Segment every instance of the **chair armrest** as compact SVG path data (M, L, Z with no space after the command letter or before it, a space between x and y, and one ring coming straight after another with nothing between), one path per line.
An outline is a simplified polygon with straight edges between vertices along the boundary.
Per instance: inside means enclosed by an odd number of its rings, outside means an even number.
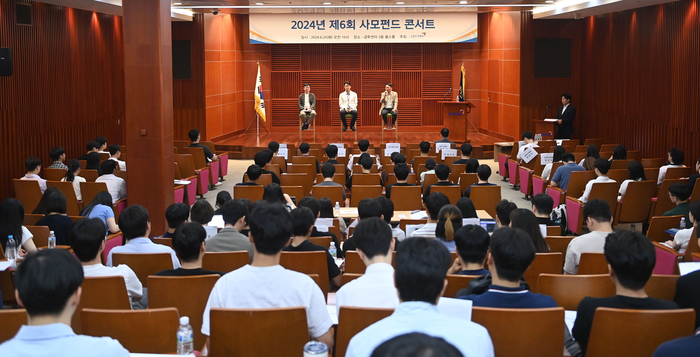
M120 231L107 235L105 241L107 241L111 239L118 238L116 237L122 236L122 232Z
M682 259L684 255L679 253L678 251L665 245L660 242L655 241L651 241L653 245L676 256L677 259Z
M112 205L116 207L118 205L123 202L126 202L127 200L127 198L123 198L118 200Z
M548 189L552 189L558 191L563 194L565 191L558 187L548 186L547 187Z
M576 203L580 205L584 205L584 202L581 201L576 198L570 197L566 197L566 201L573 201L571 202Z

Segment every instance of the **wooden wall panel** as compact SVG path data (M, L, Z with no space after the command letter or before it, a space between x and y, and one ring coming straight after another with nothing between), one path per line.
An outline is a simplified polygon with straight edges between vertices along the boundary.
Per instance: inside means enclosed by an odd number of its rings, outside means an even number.
M421 54L422 51L421 44L394 44L392 47L392 69L397 70L421 70L422 57Z
M301 55L300 45L291 44L289 45L277 45L271 46L270 54L275 60L271 66L271 71L300 71Z
M275 99L271 104L267 113L271 113L271 116L275 118L274 125L285 126L297 126L299 122L299 115L298 104L297 100L291 99Z
M307 71L301 73L301 83L297 87L299 88L297 96L303 92L301 84L307 82L311 84L311 90L319 99L321 95L321 97L325 98L329 97L330 93L334 92L331 86L331 79L330 72L305 72Z
M422 52L423 56L422 65L423 63L423 70L451 70L452 54L452 44L435 44L431 43L429 44L423 44Z
M362 72L362 87L365 97L376 97L377 103L381 97L381 93L385 91L386 83L391 82L391 78L392 74L390 71L382 71L378 72Z
M384 44L362 44L362 71L376 70L389 71L391 70L391 46Z
M331 45L307 45L301 47L301 69L304 71L314 70L325 71L329 71L331 68Z
M332 92L328 93L328 97L333 98L337 101L340 93L344 90L344 81L350 81L352 87L351 90L357 93L359 99L362 97L363 89L361 85L362 81L362 72L336 72L332 72L331 91Z
M423 98L430 99L438 99L442 100L445 93L449 91L452 74L450 71L423 71L423 79L422 88Z
M332 47L332 71L339 71L360 70L361 68L362 45L356 44L334 44Z
M272 99L289 98L294 98L298 99L299 94L301 93L300 87L301 79L300 72L272 72L271 79L273 83L284 83L284 85L278 85L272 86L271 91L272 95L271 96Z
M191 58L192 78L187 80L173 80L173 112L174 136L175 140L188 140L187 134L191 129L196 128L203 132L206 127L206 115L204 65L204 14L196 14L192 22L181 21L172 23L172 41L183 40L189 40L191 48Z
M422 98L422 72L401 72L393 71L391 80L395 90L400 96L400 100L403 98Z
M31 1L21 1L32 5L34 26L16 26L14 18L14 0L0 0L0 47L12 47L14 74L9 77L0 77L0 127L5 139L0 144L0 150L3 156L3 168L0 172L0 198L14 197L11 179L21 177L25 174L24 161L27 156L38 156L45 167L51 164L48 153L52 147L59 146L66 148L68 158L76 158L85 152L85 144L99 135L107 137L110 143L124 143L124 73L122 33L122 23L120 17L89 12Z

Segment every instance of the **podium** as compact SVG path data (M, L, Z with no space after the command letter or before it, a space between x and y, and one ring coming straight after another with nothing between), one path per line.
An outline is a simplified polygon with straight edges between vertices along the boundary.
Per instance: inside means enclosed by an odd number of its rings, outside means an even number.
M450 139L455 142L468 142L467 137L467 129L468 123L467 116L475 106L470 102L441 101L437 102L442 106L442 110L444 127L450 130Z
M535 130L532 134L542 134L551 132L552 136L549 140L553 140L555 138L556 132L556 122L549 122L545 121L542 119L535 119L531 121L534 123Z

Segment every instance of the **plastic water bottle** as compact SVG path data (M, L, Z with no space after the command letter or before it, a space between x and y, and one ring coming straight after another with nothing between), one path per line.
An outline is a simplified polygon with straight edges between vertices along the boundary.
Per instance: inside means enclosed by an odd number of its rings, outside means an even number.
M335 242L330 242L330 246L328 250L328 251L333 258L334 259L338 258L337 257L337 250L335 246Z
M180 325L177 332L177 355L187 355L192 354L193 350L193 330L189 322L189 317L185 316L180 317Z
M328 357L328 347L324 343L316 341L311 341L306 343L304 347L304 352L303 357Z
M50 231L50 234L48 238L48 248L50 249L54 249L56 246L56 238L54 232L55 231Z
M335 207L336 213L339 213L340 207L340 203L337 201L336 200Z
M682 217L680 221L680 229L684 229L686 228L685 217Z
M13 239L13 235L8 235L8 239L6 245L5 252L5 256L7 260L11 262L12 267L16 267L16 263L15 262L17 258L17 252L15 240Z

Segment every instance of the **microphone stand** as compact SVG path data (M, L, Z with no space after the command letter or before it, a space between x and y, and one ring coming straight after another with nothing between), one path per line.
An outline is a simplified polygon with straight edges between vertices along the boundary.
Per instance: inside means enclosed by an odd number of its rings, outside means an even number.
M543 114L543 118L542 118L543 120L546 119L546 115L548 111L551 107L554 104L550 104L550 105L546 107L545 112Z
M448 92L446 92L443 96L443 101L445 101L446 96L452 92L452 88L450 88Z

